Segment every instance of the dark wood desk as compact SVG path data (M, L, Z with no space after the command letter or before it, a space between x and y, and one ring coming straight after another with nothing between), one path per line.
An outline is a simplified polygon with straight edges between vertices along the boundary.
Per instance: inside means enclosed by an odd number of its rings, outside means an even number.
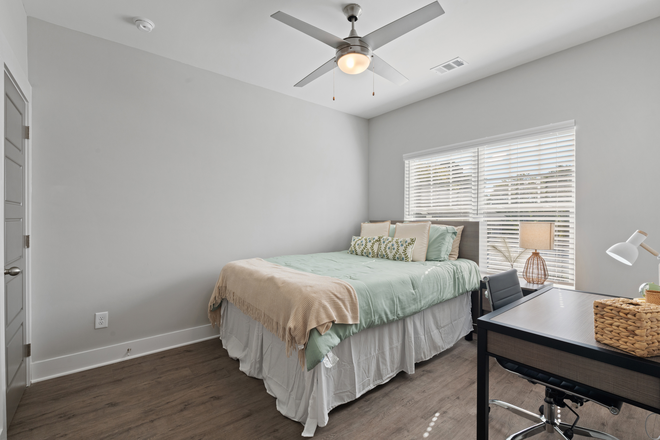
M488 440L488 392L489 356L510 360L544 372L607 392L624 402L660 414L660 356L646 359L636 357L595 341L593 319L593 301L611 296L548 287L478 319L477 429L477 440Z

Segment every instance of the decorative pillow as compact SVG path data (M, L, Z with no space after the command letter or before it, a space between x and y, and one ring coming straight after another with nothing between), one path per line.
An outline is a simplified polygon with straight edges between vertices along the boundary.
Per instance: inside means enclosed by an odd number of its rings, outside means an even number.
M379 236L365 237L353 236L350 248L347 253L359 256L363 256L373 258L377 258L381 244L381 240L383 237Z
M398 261L410 262L413 261L413 254L416 242L416 238L405 238L383 237L381 241L380 248L378 255L379 258L388 259Z
M389 231L389 237L394 237L395 232L396 228L396 226L395 225L391 225Z
M456 237L455 237L453 242L451 251L448 258L450 260L456 260L458 257L459 253L459 249L462 233L464 226L455 226L457 233Z
M430 222L418 222L416 223L397 223L394 238L416 238L416 242L414 251L412 261L426 261L427 248L429 240Z
M432 224L430 227L429 242L426 257L426 261L447 261L451 251L453 242L457 234L457 230L453 226L437 225Z
M459 249L461 238L462 232L464 228L464 226L457 226L459 227L455 227L457 231L457 235L453 242L452 247L452 249L449 255L449 260L456 260L458 257L459 253Z
M386 222L368 223L361 223L361 231L360 236L363 237L388 236L391 222L387 221Z

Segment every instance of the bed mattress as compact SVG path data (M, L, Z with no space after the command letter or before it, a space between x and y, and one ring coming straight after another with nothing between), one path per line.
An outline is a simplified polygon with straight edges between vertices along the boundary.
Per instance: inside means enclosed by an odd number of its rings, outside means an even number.
M357 294L359 305L359 324L335 324L322 335L315 329L311 329L305 353L306 365L309 371L318 364L328 352L348 337L369 328L396 321L414 314L434 305L479 288L480 274L478 265L473 261L465 259L440 262L433 261L413 262L404 262L350 255L346 251L301 255L292 255L269 258L267 261L300 271L342 279L353 286Z

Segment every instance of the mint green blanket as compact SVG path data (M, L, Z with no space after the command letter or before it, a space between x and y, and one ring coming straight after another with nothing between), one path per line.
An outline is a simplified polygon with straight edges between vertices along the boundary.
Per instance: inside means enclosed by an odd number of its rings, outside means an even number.
M347 251L302 255L283 256L266 259L270 262L305 272L334 277L345 280L351 284L356 291L359 303L360 324L334 324L329 331L322 335L315 329L311 330L306 350L306 363L308 371L315 367L331 349L338 345L341 341L361 330L401 319L414 314L436 304L458 296L469 291L478 290L480 277L479 267L474 261L463 259L441 262L428 261L424 262L402 262L351 255Z

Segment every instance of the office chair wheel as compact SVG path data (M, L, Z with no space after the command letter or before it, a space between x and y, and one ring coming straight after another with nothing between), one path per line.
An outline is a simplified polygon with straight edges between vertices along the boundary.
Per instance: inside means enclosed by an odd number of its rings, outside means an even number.
M574 433L571 428L569 428L564 431L564 436L570 440L573 439Z

